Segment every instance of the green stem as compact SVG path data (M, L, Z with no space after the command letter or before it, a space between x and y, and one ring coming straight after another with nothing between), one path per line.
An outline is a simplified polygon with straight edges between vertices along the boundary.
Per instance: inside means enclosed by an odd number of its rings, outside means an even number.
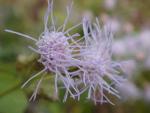
M17 84L5 91L1 93L0 94L0 98L8 94L9 94L14 91L18 89L19 88L20 88L21 83L19 83Z

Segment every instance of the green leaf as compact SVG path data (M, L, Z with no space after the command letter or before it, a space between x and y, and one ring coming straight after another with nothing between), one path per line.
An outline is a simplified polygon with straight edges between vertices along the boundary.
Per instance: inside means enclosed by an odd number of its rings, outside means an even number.
M24 93L23 92L20 88L20 83L18 79L14 76L5 72L6 73L2 72L4 73L0 73L0 113L24 113L24 111L27 105L27 100Z
M25 109L27 105L27 101L25 96L22 91L18 90L14 90L16 91L10 93L6 95L1 98L0 99L0 113L24 113Z

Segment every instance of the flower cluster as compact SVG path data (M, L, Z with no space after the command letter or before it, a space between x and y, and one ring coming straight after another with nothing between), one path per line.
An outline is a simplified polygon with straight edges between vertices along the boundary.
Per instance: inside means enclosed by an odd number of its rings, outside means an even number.
M56 28L55 22L53 17L53 1L48 1L48 8L44 18L44 32L40 35L39 39L34 38L30 36L17 32L10 30L5 30L8 32L17 34L30 39L35 42L36 48L30 47L29 48L40 55L38 62L44 65L44 69L27 80L23 85L23 87L31 80L37 76L42 75L32 96L31 99L35 99L40 84L44 76L45 75L41 73L48 73L50 72L54 74L55 78L55 90L56 94L58 94L60 83L66 90L64 98L65 102L68 96L69 96L75 99L77 98L80 99L81 94L87 92L87 98L97 103L101 103L108 102L113 104L107 96L109 93L119 98L118 92L115 87L121 83L124 80L120 72L121 66L118 62L112 61L112 52L111 48L112 44L112 35L110 31L108 31L107 27L101 28L97 18L96 22L92 24L85 18L83 19L82 23L84 35L82 38L76 38L80 36L78 33L71 35L69 32L80 25L80 23L66 30L66 24L67 24L72 6L67 7L67 16L65 20L63 25L58 28ZM49 14L51 18L51 25L49 28L48 26Z

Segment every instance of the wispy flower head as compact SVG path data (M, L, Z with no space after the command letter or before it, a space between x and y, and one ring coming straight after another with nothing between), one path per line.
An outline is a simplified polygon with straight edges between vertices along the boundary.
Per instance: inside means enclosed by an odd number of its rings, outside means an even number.
M37 76L45 72L53 72L55 75L55 89L57 94L58 92L58 87L57 85L60 80L63 83L64 87L66 90L66 95L70 94L70 96L74 98L74 96L73 92L77 92L77 90L74 85L74 83L71 77L70 76L68 71L71 66L74 66L74 59L73 57L75 49L78 47L74 38L75 38L80 35L78 33L71 35L68 33L72 30L80 25L81 24L78 24L66 30L66 25L70 16L70 12L72 8L72 3L70 7L67 7L67 16L64 22L65 23L58 28L56 28L56 27L53 14L53 1L49 2L51 1L48 0L48 8L44 18L44 29L43 34L42 32L39 38L39 39L34 38L30 36L17 32L10 30L6 30L4 31L16 34L17 34L26 38L30 39L35 42L36 48L34 48L30 46L29 48L40 55L40 59L38 61L44 65L44 69L27 80L23 86L23 87L31 80ZM31 98L35 99L38 88L43 78L43 75L42 77L37 85L37 87ZM51 18L51 25L50 27L48 26L49 14ZM73 90L73 91L71 90L72 88Z
M64 102L68 96L73 97L74 99L78 98L79 100L81 94L88 90L88 99L92 100L96 103L102 103L107 102L112 103L108 98L106 93L109 93L118 97L119 97L118 92L115 88L115 85L119 85L123 79L119 72L116 68L121 66L120 64L112 60L112 52L111 48L112 44L112 35L106 27L101 28L99 24L98 19L96 19L96 23L92 24L84 18L83 22L83 26L84 36L78 40L75 38L79 36L78 32L72 35L69 32L81 24L78 24L66 30L66 25L70 16L70 12L72 7L73 6L67 7L67 16L65 20L63 25L56 29L56 24L54 20L53 11L53 1L49 2L48 0L48 8L44 18L44 30L41 34L38 39L32 37L21 33L10 30L5 31L13 33L28 38L35 42L36 48L28 47L35 52L39 54L40 57L38 61L44 65L44 69L39 72L27 80L23 85L23 87L31 80L39 75L43 75L42 76L37 85L31 99L35 99L40 85L45 74L42 73L52 72L55 76L55 90L58 95L58 83L61 82L66 90L64 98ZM48 26L49 14L51 18L51 27Z
M106 29L106 25L104 28L101 28L99 24L98 19L96 19L96 23L92 24L84 18L83 23L83 28L85 39L85 46L81 51L80 56L81 54L81 71L79 75L81 79L81 82L80 82L83 86L82 90L83 92L87 90L88 90L88 99L92 100L96 103L101 103L108 102L113 104L109 99L106 94L107 93L109 93L118 97L119 97L118 92L115 88L116 87L113 86L118 85L122 82L123 79L121 75L120 77L118 70L115 68L120 64L112 60L112 53L111 49L112 43L112 34Z

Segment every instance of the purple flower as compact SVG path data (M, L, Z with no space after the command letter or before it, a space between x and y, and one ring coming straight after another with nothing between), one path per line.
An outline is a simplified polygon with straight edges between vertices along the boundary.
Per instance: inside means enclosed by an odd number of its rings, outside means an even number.
M87 98L94 101L96 103L101 103L108 102L112 104L113 104L107 96L106 92L107 93L108 93L115 96L119 98L119 93L116 89L115 87L116 85L120 85L123 80L124 80L122 76L120 76L121 72L120 74L116 67L120 67L119 63L116 62L112 60L112 49L111 51L112 45L112 36L111 32L109 32L107 27L101 28L99 24L98 19L96 19L96 23L91 24L91 23L84 18L83 21L83 28L85 40L85 46L84 48L80 50L80 57L81 59L79 63L81 68L79 74L80 80L79 84L81 89L80 92L81 93L88 91L88 96Z
M53 1L48 1L48 8L44 18L44 32L40 35L39 39L34 38L28 35L23 34L15 31L9 30L4 30L7 32L13 33L24 37L30 39L35 42L36 48L34 48L30 46L29 48L40 55L40 59L38 61L44 65L44 69L39 72L30 78L24 83L22 87L23 87L30 81L34 78L38 76L38 75L42 75L41 79L39 81L35 90L35 91L31 97L31 99L35 99L41 82L43 78L45 72L51 72L55 74L55 87L56 95L58 92L58 84L60 81L62 82L64 86L63 86L66 90L66 94L64 100L65 101L67 96L70 94L71 97L75 98L74 93L78 91L75 85L74 81L70 76L69 68L75 66L76 64L76 60L73 56L77 54L75 49L79 46L76 42L76 41L80 41L74 39L80 35L78 33L71 35L68 33L72 30L82 24L80 24L80 23L66 30L66 25L70 16L70 12L72 8L72 3L70 7L67 7L67 16L65 20L63 25L56 29L56 27L53 14ZM51 18L51 24L53 24L49 27L48 28L49 13Z

